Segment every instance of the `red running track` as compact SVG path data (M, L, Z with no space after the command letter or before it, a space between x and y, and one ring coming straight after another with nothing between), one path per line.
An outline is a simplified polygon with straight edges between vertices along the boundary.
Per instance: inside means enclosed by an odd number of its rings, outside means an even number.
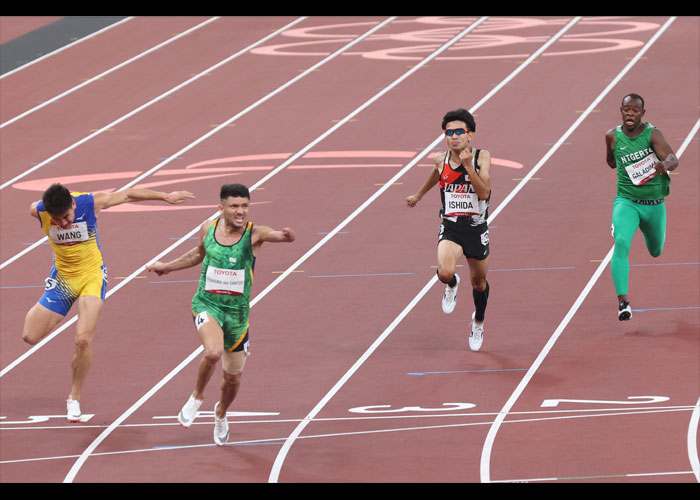
M698 18L395 18L342 52L332 55L387 19L378 17L302 19L254 48L247 47L293 22L294 18L219 18L10 124L11 118L201 23L207 18L133 18L95 38L2 79L0 162L2 226L0 286L2 352L0 482L511 482L698 482L697 429L700 366L698 262L698 65ZM190 247L189 233L215 212L219 184L234 181L254 186L251 221L298 231L294 244L265 246L257 261L251 322L252 350L239 395L230 410L231 436L227 447L215 447L211 436L218 381L213 378L198 422L184 431L174 417L192 389L199 354L188 307L199 269L159 278L144 274L143 266L155 258L178 256ZM174 211L145 204L103 214L99 237L110 272L110 294L96 335L94 361L83 395L83 412L95 415L79 425L64 420L73 332L72 314L47 343L31 350L18 338L25 312L37 300L51 258L47 244L29 248L42 237L26 209L55 178L86 192L131 185L193 190L198 199ZM465 341L472 310L468 289L462 290L456 312L446 317L439 307L443 287L434 281L438 199L436 190L412 210L403 201L425 181L434 151L441 149L440 120L446 109L472 108L478 125L474 144L493 153L490 280L492 290L483 350L471 353ZM661 258L649 258L640 237L633 242L631 286L635 318L623 324L617 321L614 292L605 259L613 243L608 229L616 179L604 161L603 133L619 122L619 100L630 91L645 96L648 120L659 126L682 160L672 182L666 247ZM430 55L476 22L475 27L437 55ZM243 49L243 53L209 72L211 67Z

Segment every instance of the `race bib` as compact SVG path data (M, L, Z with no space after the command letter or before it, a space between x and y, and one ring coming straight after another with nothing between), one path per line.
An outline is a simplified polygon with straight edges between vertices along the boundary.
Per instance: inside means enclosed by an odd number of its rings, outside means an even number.
M216 294L231 295L243 295L245 288L246 270L222 269L211 266L208 266L206 274L205 287L205 291Z
M478 195L473 192L459 192L445 191L445 217L456 216L470 216L479 215L479 202Z
M72 223L72 228L64 229L59 226L51 225L49 228L49 236L54 244L63 245L74 245L82 242L89 241L87 222L83 222Z
M644 184L653 178L656 174L656 170L654 169L654 165L658 160L657 156L652 153L641 160L625 167L629 177L633 184L637 186Z

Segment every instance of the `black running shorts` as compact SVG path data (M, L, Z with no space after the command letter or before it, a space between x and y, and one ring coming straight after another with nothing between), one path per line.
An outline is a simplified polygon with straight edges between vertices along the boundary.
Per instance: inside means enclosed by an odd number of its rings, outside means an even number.
M472 226L470 222L470 218L464 217L457 217L455 221L448 219L444 219L439 229L438 242L445 240L451 241L461 246L463 250L463 254L468 258L473 258L478 260L482 260L488 257L490 251L489 244L488 224L484 223L477 226Z

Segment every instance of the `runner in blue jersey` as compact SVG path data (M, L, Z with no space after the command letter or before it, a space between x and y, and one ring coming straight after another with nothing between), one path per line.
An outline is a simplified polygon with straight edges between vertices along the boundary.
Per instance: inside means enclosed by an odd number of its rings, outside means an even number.
M78 309L77 331L75 337L75 352L71 363L72 375L72 386L67 401L67 419L72 422L80 421L81 413L80 404L82 388L92 360L92 339L102 310L107 284L107 272L99 243L97 227L97 215L104 209L122 204L147 200L158 200L173 204L179 204L194 197L191 193L184 191L165 193L142 189L128 189L112 193L84 193L72 192L60 184L53 184L44 192L41 200L32 204L30 208L30 215L38 219L44 232L48 236L54 256L54 261L46 281L45 290L39 301L27 312L21 338L30 345L35 345L49 334L65 316L76 301Z

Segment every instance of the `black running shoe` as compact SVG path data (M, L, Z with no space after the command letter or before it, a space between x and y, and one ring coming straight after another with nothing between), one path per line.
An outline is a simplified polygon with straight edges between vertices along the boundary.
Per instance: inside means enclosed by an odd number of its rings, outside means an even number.
M618 317L620 321L624 321L628 320L632 318L632 310L630 304L626 301L622 301L619 305Z

